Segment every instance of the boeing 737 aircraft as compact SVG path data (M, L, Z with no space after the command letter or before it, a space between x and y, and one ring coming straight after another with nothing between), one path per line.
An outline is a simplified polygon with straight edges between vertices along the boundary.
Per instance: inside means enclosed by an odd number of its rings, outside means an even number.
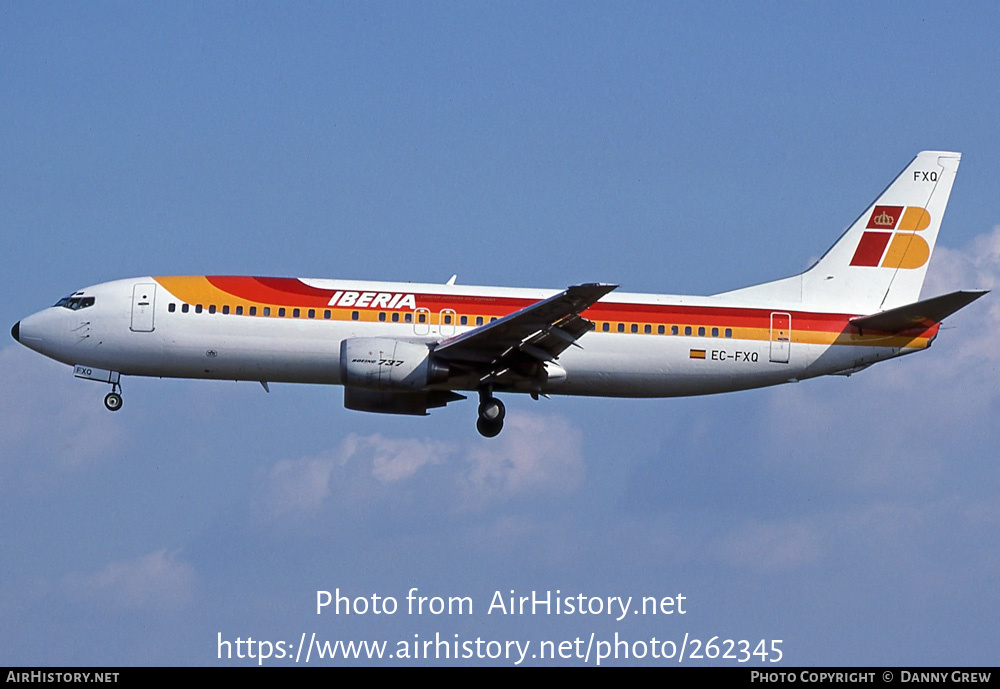
M422 415L474 391L479 397L477 429L488 438L501 432L506 409L496 393L560 394L617 397L668 397L726 392L779 384L830 374L849 375L879 361L929 348L943 319L982 296L985 291L960 291L919 301L920 291L960 161L959 153L927 151L920 153L810 270L792 277L708 297L620 293L613 284L583 283L561 291L438 284L395 283L343 280L211 276L143 277L104 283L80 290L12 326L15 341L73 368L75 376L112 385L104 405L112 411L122 408L120 377L125 375L260 381L343 385L345 407L358 411Z

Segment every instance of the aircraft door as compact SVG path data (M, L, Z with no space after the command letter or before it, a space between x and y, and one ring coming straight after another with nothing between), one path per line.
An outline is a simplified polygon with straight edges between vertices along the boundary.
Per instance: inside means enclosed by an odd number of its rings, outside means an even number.
M451 309L443 309L439 315L439 331L442 336L447 337L452 335L455 333L456 327L457 315L455 311Z
M156 287L156 283L142 283L134 285L133 289L132 308L130 329L135 332L152 332L154 328L154 314Z
M778 313L771 313L770 341L770 361L777 363L788 363L790 350L791 332L790 314L786 313Z
M428 335L430 331L430 311L425 308L416 308L414 314L414 319L413 323L415 335Z

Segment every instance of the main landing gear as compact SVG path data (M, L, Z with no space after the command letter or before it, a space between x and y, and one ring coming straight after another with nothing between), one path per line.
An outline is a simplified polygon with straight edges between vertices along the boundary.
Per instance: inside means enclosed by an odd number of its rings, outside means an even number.
M504 404L498 399L493 397L491 388L482 388L480 392L480 403L478 409L477 429L482 436L490 438L496 436L502 431L505 414Z

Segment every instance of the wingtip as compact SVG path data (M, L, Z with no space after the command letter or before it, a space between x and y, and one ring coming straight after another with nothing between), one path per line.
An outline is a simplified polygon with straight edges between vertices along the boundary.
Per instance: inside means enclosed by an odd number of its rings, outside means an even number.
M584 283L571 286L571 287L591 289L603 289L609 292L621 286L619 284L594 282L592 283Z

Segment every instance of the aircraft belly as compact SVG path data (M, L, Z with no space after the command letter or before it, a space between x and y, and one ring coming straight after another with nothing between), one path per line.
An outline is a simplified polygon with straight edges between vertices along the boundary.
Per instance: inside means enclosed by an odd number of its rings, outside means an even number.
M306 329L299 323L275 320L266 322L222 316L208 328L206 321L212 315L206 315L196 327L174 322L172 327L161 320L155 333L137 333L129 337L132 346L116 360L116 370L128 375L331 384L339 383L339 339L327 328L321 331L312 324Z
M768 342L728 339L622 335L610 334L592 338L585 350L567 351L558 361L568 371L565 380L546 390L555 394L567 394L620 397L667 397L717 393L764 387L839 372L899 355L899 350L883 347L794 343L787 363L770 361Z
M719 392L736 389L738 375L747 371L727 361L709 361L699 358L702 353L710 358L709 340L702 338L690 338L636 335L592 334L589 342L583 340L584 349L565 352L558 362L567 370L566 380L552 389L552 393L630 397L664 397L689 395L698 392Z

